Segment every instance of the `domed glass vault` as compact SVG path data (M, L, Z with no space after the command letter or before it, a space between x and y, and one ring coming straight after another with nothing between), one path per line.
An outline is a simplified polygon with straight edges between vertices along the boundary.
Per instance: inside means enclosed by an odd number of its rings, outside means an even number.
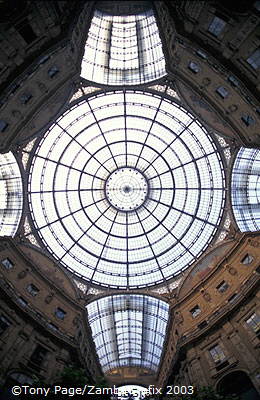
M225 178L221 158L213 139L193 115L176 103L149 91L120 90L100 94L81 100L57 119L40 141L31 163L29 181L29 203L36 231L49 252L67 269L91 283L114 288L140 288L165 282L193 263L204 251L216 233L222 216L225 198Z

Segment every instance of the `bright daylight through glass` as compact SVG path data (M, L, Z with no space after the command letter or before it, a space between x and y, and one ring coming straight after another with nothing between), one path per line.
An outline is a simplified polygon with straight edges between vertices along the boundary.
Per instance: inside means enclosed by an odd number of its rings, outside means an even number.
M14 236L17 230L20 219L22 214L23 198L23 188L21 176L18 164L15 158L11 152L9 152L4 154L0 154L0 236Z
M146 11L139 15L119 16L108 15L96 10L93 17L89 31L82 63L81 76L87 80L103 84L112 85L131 85L144 83L158 79L166 75L164 54L163 56L162 46L156 21L152 10Z
M31 165L29 184L29 201L36 230L50 253L70 271L95 284L117 288L139 288L165 282L195 261L206 248L218 229L223 210L225 197L225 180L222 162L215 143L200 123L185 109L167 99L148 92L128 90L96 95L80 101L58 118L40 141Z
M260 166L260 150L251 148L241 148L238 153L234 163L232 174L232 180L231 189L233 210L236 221L241 232L252 231L256 231L260 230L260 178L259 174Z
M140 295L115 295L105 297L92 302L87 307L88 318L100 363L104 372L120 367L131 366L144 368L156 372L159 365L164 342L169 312L169 305L163 301L150 296Z

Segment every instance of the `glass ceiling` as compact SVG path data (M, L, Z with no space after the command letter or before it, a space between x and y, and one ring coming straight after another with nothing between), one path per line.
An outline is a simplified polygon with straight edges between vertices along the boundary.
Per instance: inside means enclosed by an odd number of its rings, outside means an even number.
M22 212L23 200L23 189L20 171L16 160L12 153L9 152L4 154L0 154L0 236L14 236L18 227Z
M241 148L238 153L234 163L232 174L232 182L231 187L232 203L234 215L239 228L241 232L252 231L256 231L260 230L260 150L249 148Z
M152 10L146 11L139 15L119 16L109 15L97 10L96 10L93 17L89 31L81 67L81 76L87 80L102 84L111 85L129 85L145 83L158 79L166 75L164 55L163 56L162 46L156 21Z
M164 342L169 313L169 305L163 301L149 296L125 294L126 295L116 295L105 297L90 303L87 307L88 318L100 363L104 372L108 371L115 368L127 366L143 367L156 372L159 365Z
M222 162L216 146L201 124L183 108L167 99L148 92L128 90L96 95L80 101L58 118L40 141L31 164L29 180L29 202L36 231L51 254L64 266L75 274L92 283L113 288L140 288L165 282L195 261L207 247L217 231L223 211L225 196L225 180Z

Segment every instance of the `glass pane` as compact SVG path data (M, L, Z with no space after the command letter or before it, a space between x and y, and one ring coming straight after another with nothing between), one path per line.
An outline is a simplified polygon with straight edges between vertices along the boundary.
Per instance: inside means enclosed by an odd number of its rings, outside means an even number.
M23 202L23 187L19 167L13 154L9 152L10 153L0 154L0 236L14 236L18 227L22 212Z
M120 366L137 366L144 367L156 372L158 368L163 347L168 319L169 311L168 303L152 297L141 295L129 295L123 294L104 297L91 303L87 307L88 318L99 359L104 372Z
M164 57L158 29L152 9L137 15L119 16L109 15L100 11L96 10L91 23L86 44L81 67L81 76L88 80L103 84L114 85L127 85L144 83L158 79L166 74Z
M89 281L106 287L121 288L139 288L164 282L189 266L204 250L217 232L223 211L226 184L222 163L215 144L202 125L187 111L177 104L148 92L128 90L96 95L78 103L60 117L46 133L37 148L30 168L29 201L36 229L45 246L54 257L71 271ZM84 119L83 125L78 129L77 121L91 109L92 119Z
M260 150L248 148L241 148L238 153L233 167L231 189L233 211L236 221L241 232L252 231L256 231L260 230L260 154Z

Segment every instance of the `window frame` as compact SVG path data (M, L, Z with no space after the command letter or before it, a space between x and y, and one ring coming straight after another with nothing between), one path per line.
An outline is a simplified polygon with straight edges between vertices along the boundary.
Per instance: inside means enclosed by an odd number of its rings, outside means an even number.
M218 365L226 361L227 359L227 357L222 346L218 343L213 346L212 346L208 349L212 362L213 360L214 365ZM217 355L218 356L214 358L214 354ZM214 350L216 350L215 353L211 352Z
M190 308L190 313L193 319L197 318L202 312L201 307L200 309L199 305L194 306L191 310Z
M230 286L225 280L221 281L216 287L217 291L222 294L228 290Z
M28 283L26 290L27 288L27 292L32 296L35 297L39 294L40 290L39 288L32 283L30 283L29 285Z
M62 309L63 308L57 307L55 310L55 317L60 320L64 320L67 314L67 312Z
M253 260L254 262L254 258L251 254L247 253L241 260L241 262L240 260L241 264L245 265L249 265L252 264Z
M247 64L249 64L256 72L259 69L260 65L260 47L256 49L255 50L246 60Z
M221 37L220 36L223 32L227 24L223 19L215 15L214 16L209 25L207 31L208 32L212 35L217 38Z
M7 257L1 260L1 264L6 270L10 270L13 269L15 264Z
M10 320L3 314L1 314L0 317L0 336L4 334L12 324Z
M259 334L260 332L260 316L257 312L253 312L245 321L247 325L251 330L257 334ZM253 320L256 319L256 321ZM251 320L250 322L248 321Z

